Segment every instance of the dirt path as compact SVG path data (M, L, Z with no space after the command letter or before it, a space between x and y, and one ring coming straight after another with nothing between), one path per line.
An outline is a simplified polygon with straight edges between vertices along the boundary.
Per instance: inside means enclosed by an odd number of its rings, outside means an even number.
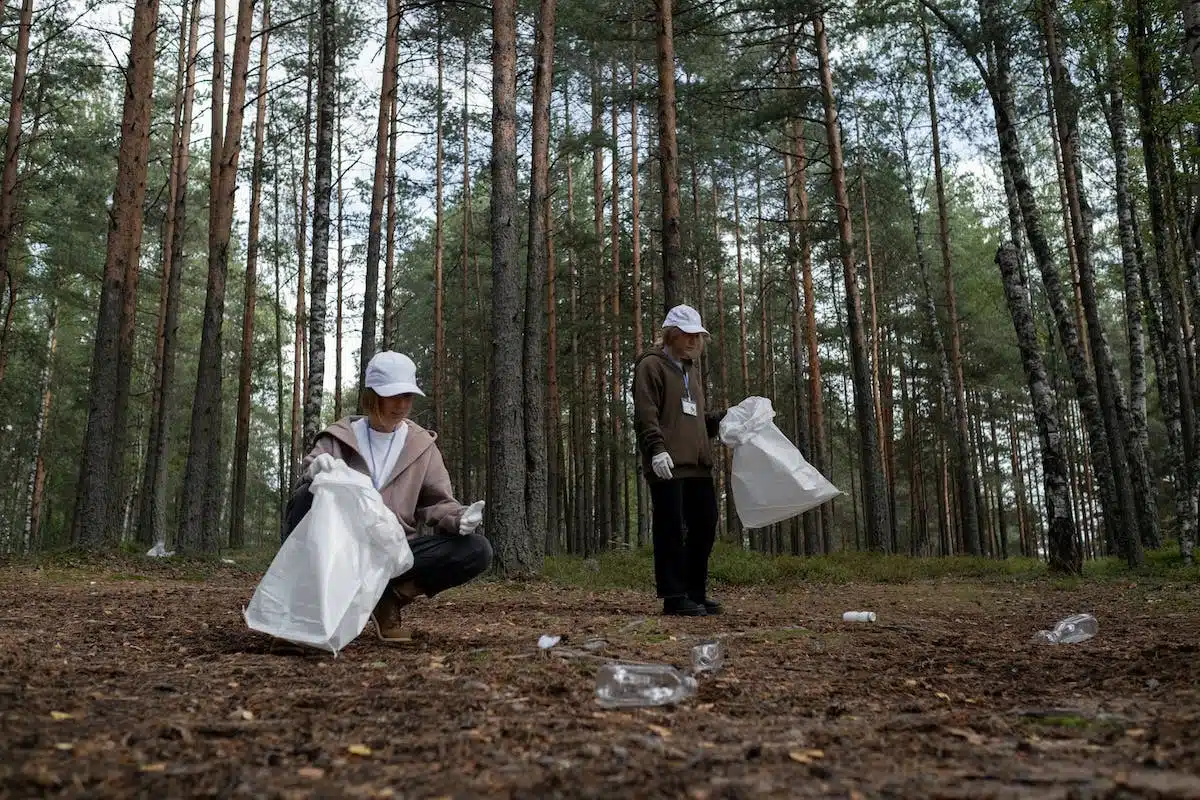
M363 637L337 657L281 650L245 628L239 613L254 587L252 577L222 576L202 584L163 579L118 581L0 570L0 796L521 797L896 797L1200 797L1200 598L1195 588L1106 583L1063 592L1048 584L936 583L802 587L787 593L730 589L722 594L732 612L718 618L664 620L648 595L485 583L420 603L406 616L421 635L408 647L385 646ZM603 711L592 701L596 657L569 657L591 638L606 641L598 656L686 664L692 643L722 634L729 650L724 671L701 681L699 696L674 709ZM1083 644L1053 647L1029 644L1030 633L1077 609L1100 617L1101 636ZM558 652L542 656L535 645L540 633L568 633ZM877 624L841 623L842 610L877 610Z

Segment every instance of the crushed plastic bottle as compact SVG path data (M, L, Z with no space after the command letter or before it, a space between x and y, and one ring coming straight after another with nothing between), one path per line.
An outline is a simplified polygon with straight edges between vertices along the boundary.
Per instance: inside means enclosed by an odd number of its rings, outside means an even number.
M696 675L705 672L717 672L723 667L725 654L724 645L718 640L704 641L691 649L692 674Z
M605 708L627 708L657 706L677 703L695 694L697 686L695 678L684 674L670 665L656 664L631 664L611 663L602 665L597 672L596 693L597 702Z
M1035 642L1042 642L1052 644L1070 644L1082 642L1094 637L1098 632L1098 621L1093 615L1085 613L1079 613L1067 617L1059 621L1053 630L1043 630L1036 633L1033 638Z

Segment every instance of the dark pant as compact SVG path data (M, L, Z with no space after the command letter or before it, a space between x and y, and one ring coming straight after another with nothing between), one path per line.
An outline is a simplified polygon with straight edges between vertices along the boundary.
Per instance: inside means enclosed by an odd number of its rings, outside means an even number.
M413 567L392 582L399 585L412 580L424 595L432 597L443 590L467 583L487 570L491 564L493 552L490 542L481 534L474 533L465 536L436 534L423 535L408 539L414 558ZM287 504L282 539L287 538L311 508L314 498L306 482L300 487Z
M718 514L713 479L705 477L650 482L653 515L652 526L657 594L662 598L687 596L699 603L706 595L709 558L714 544Z

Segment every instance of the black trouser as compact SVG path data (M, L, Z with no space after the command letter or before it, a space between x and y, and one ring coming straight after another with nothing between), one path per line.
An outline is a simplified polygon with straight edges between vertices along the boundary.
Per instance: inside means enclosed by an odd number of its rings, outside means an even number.
M649 485L652 499L652 527L657 595L664 598L686 596L700 603L706 595L709 558L714 544L718 515L715 488L711 477L698 478L682 478L665 481L651 481ZM684 525L688 531L685 540Z
M414 558L413 567L392 582L399 585L412 580L424 594L431 597L443 590L467 583L487 570L494 554L490 543L482 534L450 535L435 533L408 539ZM287 505L283 538L287 538L311 508L314 498L306 482L296 492Z

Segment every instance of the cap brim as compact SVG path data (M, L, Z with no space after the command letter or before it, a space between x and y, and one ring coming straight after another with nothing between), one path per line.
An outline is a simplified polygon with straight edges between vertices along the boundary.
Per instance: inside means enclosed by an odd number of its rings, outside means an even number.
M682 332L689 334L707 334L709 333L703 326L693 325L676 325Z
M424 397L424 393L415 383L397 382L375 387L369 387L378 395L384 397L389 397L404 394L415 394Z

